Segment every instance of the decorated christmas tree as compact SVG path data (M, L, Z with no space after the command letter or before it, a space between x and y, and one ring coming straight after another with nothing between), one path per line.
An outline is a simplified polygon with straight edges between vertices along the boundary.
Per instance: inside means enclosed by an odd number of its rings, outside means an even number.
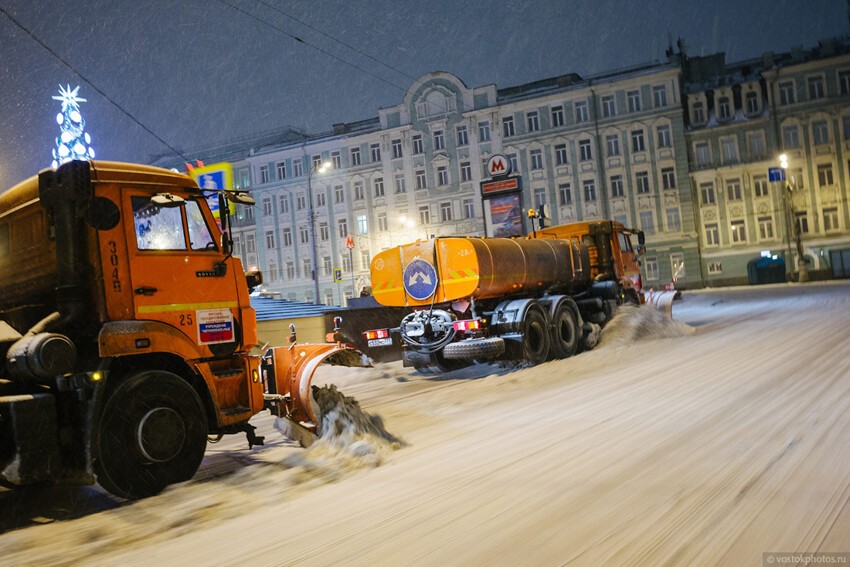
M56 119L62 132L56 139L56 146L53 150L53 158L52 167L55 168L68 161L77 160L94 159L94 149L90 146L91 142L89 134L84 132L85 122L79 110L79 103L87 100L78 97L79 85L72 90L68 84L64 89L60 84L59 89L60 95L51 97L55 100L62 101L62 111L56 115Z

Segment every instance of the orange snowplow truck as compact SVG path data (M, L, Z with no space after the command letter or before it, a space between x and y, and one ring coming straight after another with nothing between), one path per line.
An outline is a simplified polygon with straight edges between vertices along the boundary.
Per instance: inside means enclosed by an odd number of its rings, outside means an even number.
M396 328L365 331L369 347L390 346L395 332L401 335L404 366L447 371L481 360L506 359L527 361L536 364L551 358L565 358L597 344L601 327L612 317L617 306L626 302L640 304L641 275L638 257L644 246L644 233L626 228L617 221L599 220L544 228L525 238L437 238L391 248L375 256L370 266L374 298L383 305L415 308Z
M245 274L239 259L232 256L228 201L253 205L253 199L240 192L203 190L187 175L147 166L97 161L73 161L22 182L0 195L0 346L3 365L0 374L0 484L13 486L35 483L100 484L113 494L130 499L156 494L169 484L190 479L200 466L208 436L245 432L250 446L264 442L247 421L265 408L290 421L294 432L307 435L320 433L320 419L311 401L311 376L319 362L361 366L366 357L338 342L315 345L292 344L254 353L258 341L255 314L249 302L249 290L263 282L258 272ZM216 221L208 202L213 199L222 217Z

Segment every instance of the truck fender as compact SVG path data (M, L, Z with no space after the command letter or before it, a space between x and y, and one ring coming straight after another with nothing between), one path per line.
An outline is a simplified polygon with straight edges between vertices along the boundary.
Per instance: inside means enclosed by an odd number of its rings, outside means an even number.
M194 360L200 357L199 347L184 334L176 329L164 323L153 321L112 321L104 324L98 336L98 344L100 357L105 358L121 356L155 353L168 353L173 354L185 360Z
M554 319L555 314L561 309L562 304L566 303L568 308L572 311L576 318L576 322L580 328L584 322L582 318L578 307L573 298L567 295L554 295L550 296L545 296L538 301L547 308L550 321Z
M491 317L491 326L497 336L503 336L503 338L513 340L521 340L521 334L522 324L529 310L539 310L544 317L548 327L550 319L549 311L535 299L531 298L506 300L498 304Z

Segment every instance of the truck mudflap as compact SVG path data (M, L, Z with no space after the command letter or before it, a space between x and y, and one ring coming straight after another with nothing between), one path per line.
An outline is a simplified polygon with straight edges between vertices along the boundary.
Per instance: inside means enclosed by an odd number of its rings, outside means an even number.
M54 395L45 393L14 395L0 397L0 484L13 485L22 485L53 480L61 471L55 401Z
M317 436L321 436L321 417L318 406L314 400L312 382L315 372L321 364L355 367L371 367L367 356L360 351L348 345L339 343L327 344L294 344L290 346L273 347L267 350L261 367L266 389L266 404L273 414L290 422L283 425L285 434L307 447Z

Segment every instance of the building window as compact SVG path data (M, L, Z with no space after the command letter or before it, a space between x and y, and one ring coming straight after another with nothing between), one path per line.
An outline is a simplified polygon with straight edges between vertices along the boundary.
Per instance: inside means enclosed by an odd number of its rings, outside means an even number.
M538 170L543 169L542 150L538 149L530 151L531 165L531 170Z
M286 166L285 162L277 162L276 167L277 180L282 180L286 179Z
M380 198L385 196L384 185L383 178L377 178L373 181L374 193L375 197Z
M418 210L419 210L419 221L420 225L424 226L429 225L431 221L430 216L430 209L427 205L425 206L420 206Z
M656 108L667 107L667 95L665 86L662 85L653 87L653 93L654 107Z
M329 226L327 222L320 222L319 225L319 233L321 241L327 241L329 238Z
M822 214L823 219L824 231L828 233L840 231L838 209L834 207L823 209Z
M718 98L718 118L721 120L728 120L732 117L730 99L726 96Z
M326 204L326 197L325 193L321 191L317 193L316 198L316 206L319 207L324 207Z
M391 148L393 159L397 159L403 157L402 148L402 143L401 139L394 139L391 143Z
M361 148L357 147L350 150L350 154L351 166L357 166L361 165L361 154L360 149Z
M503 120L503 137L510 137L515 135L514 124L513 117L504 117Z
M737 144L737 138L721 138L721 146L723 161L724 164L734 163L738 163Z
M592 160L592 156L591 141L586 139L579 141L580 159L582 161L587 161Z
M820 187L832 186L834 183L832 164L822 164L817 166L818 178Z
M575 106L576 122L579 123L589 121L589 117L587 101L583 100L584 101L576 101Z
M345 202L345 195L343 186L339 185L334 187L334 200L335 204L341 204Z
M371 257L370 252L367 248L367 250L361 250L361 265L364 270L369 268Z
M413 155L419 155L424 153L423 138L421 134L417 134L412 137L413 147Z
M785 149L792 149L799 148L800 144L798 127L794 125L790 126L786 126L782 128L783 136L783 144Z
M333 169L337 170L341 169L341 156L339 151L333 151L331 154L331 161Z
M774 240L774 234L773 221L772 217L765 216L763 217L759 217L758 220L759 240Z
M384 232L388 231L388 218L386 212L378 213L378 230Z
M456 130L457 147L468 146L468 130L466 125L458 125Z
M636 172L636 188L638 194L646 194L650 192L649 179L648 172Z
M850 115L846 115L842 117L843 129L843 136L844 140L850 140Z
M807 81L808 85L809 99L812 100L818 100L824 98L825 91L824 88L824 82L823 77L809 77Z
M662 182L662 186L664 190L669 190L676 189L676 178L674 168L670 167L671 168L662 168L661 172Z
M718 226L715 222L714 224L706 224L704 228L705 242L706 246L719 246L720 244Z
M352 273L352 264L350 255L344 254L342 257L342 269L344 273ZM351 297L346 290L346 299Z
M370 154L372 163L377 163L381 161L381 154L380 143L370 144Z
M850 94L850 71L843 71L838 73L839 85L839 90L840 94L845 95Z
M306 199L304 194L299 192L296 196L296 210L302 210L306 208Z
M627 100L629 112L633 113L641 111L640 96L640 92L636 90L627 92Z
M534 205L539 213L544 207L547 201L546 196L546 188L536 188L534 191Z
M290 280L295 278L295 266L293 261L287 261L286 264L286 275L287 279L291 279Z
M694 124L702 124L706 122L705 115L705 109L703 101L695 101L692 106L692 118Z
M751 158L761 158L766 156L766 148L764 132L760 130L761 131L748 133L748 138Z
M299 226L299 239L301 244L305 244L309 242L309 232L307 226L301 225L303 226Z
M745 102L747 113L750 115L754 115L759 112L759 108L758 93L755 91L748 91L745 96Z
M743 220L738 220L730 222L731 238L732 243L742 243L746 242L746 237L745 224Z
M701 201L702 205L716 205L716 200L715 191L713 182L708 182L706 183L700 183L700 189Z
M425 189L427 184L426 178L426 174L425 170L417 170L415 173L415 186L417 190Z
M312 165L313 169L317 169L321 166L322 162L322 160L321 155L312 155Z
M292 233L291 228L284 228L282 231L282 242L284 247L292 247Z
M399 174L395 176L395 194L401 194L406 193L405 178L403 174Z
M273 231L266 231L265 236L266 248L270 250L276 248L276 241L275 236Z
M606 95L602 97L602 111L603 117L612 117L616 115L615 99L613 95Z
M591 202L596 201L596 191L595 180L589 179L589 180L583 180L584 198L586 202Z
M640 130L636 130L631 132L632 144L632 151L636 153L645 151L644 133L642 129Z
M531 111L526 114L528 132L535 132L540 130L539 122L539 117L537 111Z
M479 142L489 142L491 138L490 137L490 126L489 121L481 121L478 125L479 138Z
M672 207L666 209L666 216L667 230L673 232L677 232L681 230L680 212L678 207Z
M338 238L344 238L348 236L347 219L344 218L337 221L338 229Z
M795 102L794 85L793 81L787 81L785 82L779 83L779 101L780 105L784 106L792 104Z
M659 280L659 269L658 265L657 258L653 257L647 257L643 259L642 264L644 265L646 278L648 280Z
M560 205L565 206L572 205L572 200L571 185L568 183L564 184L559 184L558 188L559 196L559 201Z
M268 278L269 282L277 282L279 279L279 275L278 271L277 264L271 261L270 261L268 265L268 271L269 273Z
M462 203L463 209L464 219L471 219L475 217L474 203L473 199L464 199Z
M517 155L516 153L509 153L507 157L511 165L511 171L515 173L519 174L520 172L518 164Z
M671 139L671 130L669 125L659 125L657 128L657 132L658 148L668 148L672 146Z
M302 271L304 277L312 277L312 264L310 258L304 258L302 261ZM307 297L310 298L313 296L308 291Z
M551 108L551 124L553 128L560 127L564 126L564 115L563 106L558 105Z
M445 202L440 204L440 216L441 222L449 222L453 220L452 211L452 207L451 202Z
M568 164L567 148L566 144L559 144L554 147L555 153L555 161L557 166L566 165Z
M448 170L447 166L439 166L437 169L437 174L438 186L445 186L449 184Z
M696 142L694 146L695 152L696 161L698 165L710 165L711 159L710 148L708 142Z
M466 161L460 163L460 167L461 181L463 182L467 182L472 180L471 167L471 162Z
M801 234L808 234L809 232L808 214L805 210L801 212L796 212L795 215L798 227Z
M300 158L292 160L293 172L293 177L299 177L303 176L303 164Z
M356 181L353 186L354 188L354 199L357 201L361 201L365 199L364 185L363 181Z
M254 234L246 234L246 250L248 254L252 254L256 252L255 238Z
M641 211L639 215L640 218L641 228L646 234L655 234L654 215L652 211Z
M607 136L606 137L607 156L611 157L618 156L620 155L619 134L612 134Z
M279 198L279 202L280 210L281 214L287 214L290 210L290 206L289 199L288 195L281 195Z
M828 125L826 121L814 121L812 124L813 144L818 145L830 144L830 139Z
M331 265L331 258L328 256L324 256L322 261L323 265L323 276L330 276L332 272ZM332 303L332 294L325 297L326 304L331 305Z
M610 181L611 191L612 197L624 197L623 184L623 180L622 175L614 175L610 177Z
M739 179L731 179L726 182L727 194L727 199L730 201L738 201L743 199L742 195L741 184Z
M368 232L368 223L366 215L358 215L356 219L357 225L358 234L362 235L366 235Z
M433 142L435 151L440 150L445 150L445 135L443 130L435 130L433 133Z
M753 180L754 191L755 197L767 197L769 188L767 177L763 176L755 176Z
M270 198L265 198L262 202L262 212L263 216L272 216L272 204Z
M262 165L264 166L260 166L259 170L260 174L260 182L263 183L268 183L269 181L269 169L268 165Z

